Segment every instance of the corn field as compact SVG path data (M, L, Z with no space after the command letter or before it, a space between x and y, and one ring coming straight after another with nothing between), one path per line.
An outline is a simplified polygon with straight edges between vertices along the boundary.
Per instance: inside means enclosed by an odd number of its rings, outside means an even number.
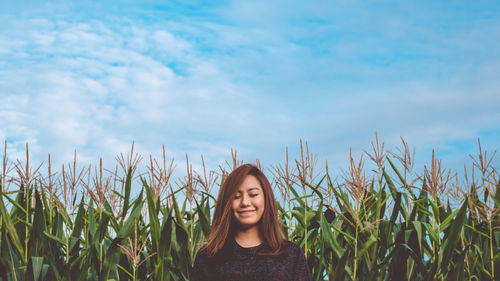
M350 152L345 168L330 174L327 161L318 168L316 155L310 153L307 143L300 142L298 159L289 161L287 148L285 163L263 169L273 184L284 234L287 239L300 245L307 259L314 280L500 280L500 175L492 165L495 155L482 150L479 140L478 152L461 172L445 169L434 155L420 174L414 173L415 153L402 138L400 147L392 151L386 150L376 136L369 151L363 151L358 159ZM196 253L210 232L211 218L218 189L225 178L240 163L235 152L231 151L232 159L216 169L207 169L202 156L200 172L193 169L186 154L186 176L173 179L174 161L168 161L164 147L162 157L144 159L132 149L127 153L118 155L115 170L105 170L101 160L98 164L79 167L75 151L74 161L57 168L52 167L50 157L43 165L33 166L29 160L29 150L26 146L26 159L13 161L8 160L6 141L2 166L0 187L0 281L27 280L188 280ZM366 161L375 168L368 170Z

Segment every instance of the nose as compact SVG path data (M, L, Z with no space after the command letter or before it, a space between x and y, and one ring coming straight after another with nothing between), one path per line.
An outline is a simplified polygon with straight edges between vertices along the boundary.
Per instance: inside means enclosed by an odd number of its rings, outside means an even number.
M244 193L241 197L241 201L240 202L241 206L249 206L249 199L248 197L250 196L246 196Z

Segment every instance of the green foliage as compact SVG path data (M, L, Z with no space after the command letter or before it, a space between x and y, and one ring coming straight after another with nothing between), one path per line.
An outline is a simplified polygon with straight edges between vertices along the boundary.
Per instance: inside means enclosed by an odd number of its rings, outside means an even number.
M457 174L441 169L440 162L433 157L430 166L421 176L412 172L412 160L405 144L401 155L386 153L376 140L372 153L365 152L376 165L371 178L365 175L363 158L356 162L351 155L349 169L341 172L340 179L332 180L327 165L323 174L314 172L314 156L301 150L301 158L292 169L287 164L271 168L285 238L301 245L315 280L494 280L500 277L500 185L498 174L482 150L472 169L479 169L480 181L460 181ZM209 233L215 198L211 188L221 185L225 177L238 162L233 154L233 165L217 174L213 171L196 174L188 164L187 177L181 180L176 191L169 182L173 167L151 159L147 172L138 177L133 176L140 158L132 150L129 156L118 158L124 174L122 179L116 172L107 174L100 168L92 177L90 167L77 172L76 161L61 172L56 180L50 172L45 178L17 164L18 176L10 177L4 172L0 184L0 281L29 280L37 281L48 280L188 280L196 254Z

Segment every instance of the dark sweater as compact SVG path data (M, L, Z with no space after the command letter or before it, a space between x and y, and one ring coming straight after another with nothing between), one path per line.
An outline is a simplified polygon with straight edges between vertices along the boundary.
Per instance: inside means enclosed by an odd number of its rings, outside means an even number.
M227 239L229 240L226 244L214 258L208 258L204 247L201 248L196 257L193 270L191 272L191 281L248 281L252 280L259 281L311 281L311 276L303 251L294 243L286 240L284 241L285 253L273 259L268 257L256 255L257 252L268 252L270 249L265 242L256 247L244 248L237 244L234 239Z

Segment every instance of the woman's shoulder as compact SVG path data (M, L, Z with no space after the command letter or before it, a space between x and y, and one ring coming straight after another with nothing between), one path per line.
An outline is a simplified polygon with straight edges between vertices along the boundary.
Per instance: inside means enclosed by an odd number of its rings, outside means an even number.
M285 240L285 246L288 250L288 262L293 266L293 272L294 280L311 280L311 274L304 252L299 245L291 241Z
M213 257L209 256L208 252L208 248L206 244L200 247L196 254L194 264L198 266L205 267L209 267L213 265L217 261L216 257Z
M284 239L283 240L282 249L281 251L287 259L293 259L302 253L302 251L299 245L294 242Z
M206 261L208 258L208 253L207 244L205 244L201 246L197 252L195 260L196 259L202 261Z
M213 256L209 256L208 244L203 244L199 249L197 252L195 259L196 260L203 263L208 263L219 262L225 258L227 257L229 249L228 248L226 244L222 249L221 249Z
M286 250L293 252L301 251L300 250L300 246L294 242L284 239L283 241L283 245L284 245Z

